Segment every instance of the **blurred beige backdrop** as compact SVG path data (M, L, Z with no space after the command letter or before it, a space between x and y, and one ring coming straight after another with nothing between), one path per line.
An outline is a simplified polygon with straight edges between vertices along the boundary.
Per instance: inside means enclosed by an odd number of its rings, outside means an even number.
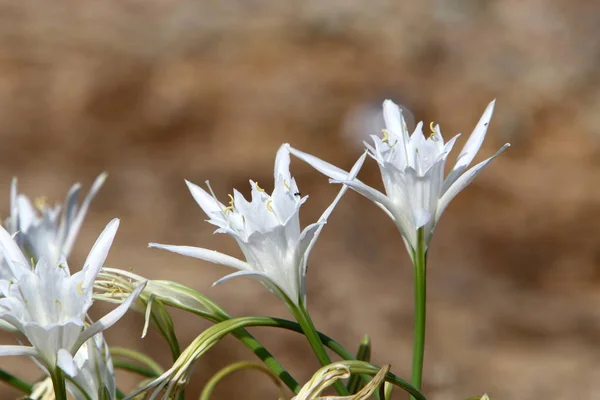
M402 104L419 120L438 122L447 138L463 131L462 145L489 101L497 97L496 112L479 159L490 155L507 140L514 144L450 205L437 229L430 253L428 331L424 387L431 400L459 399L488 392L496 399L594 399L600 391L600 68L600 3L594 0L425 0L421 1L359 0L86 1L0 1L0 165L1 209L7 215L10 178L17 175L22 192L60 202L74 180L88 187L99 172L106 170L111 176L94 202L70 263L77 270L100 231L113 216L123 220L107 265L132 269L146 277L178 280L212 296L234 315L270 314L289 317L284 305L254 281L240 279L212 289L210 284L230 270L146 247L149 241L202 246L240 255L231 238L215 235L184 186L184 177L201 185L207 178L223 199L235 187L248 194L250 177L271 190L273 158L279 145L285 141L347 169L360 154L359 142L375 130L367 121L387 96ZM394 372L409 377L412 330L412 269L396 228L378 208L354 193L348 193L335 211L310 259L308 306L318 327L353 350L365 332L372 335L376 363L392 363ZM304 382L317 367L306 344L295 334L262 329L254 331L299 379ZM305 224L315 220L337 191L316 171L295 159L291 166L303 194L311 195L301 215ZM112 345L134 345L168 364L168 349L154 332L141 341L142 318L133 313L106 334ZM200 360L188 398L196 398L207 377L229 362L254 357L233 340L226 340ZM266 379L249 371L219 386L215 399L275 399L276 391ZM189 343L207 324L176 312L176 322L183 344ZM39 374L27 359L2 358L0 367L38 378ZM370 159L360 178L380 186L378 171ZM19 394L0 384L0 398L14 398ZM2 336L2 343L15 344L15 337Z

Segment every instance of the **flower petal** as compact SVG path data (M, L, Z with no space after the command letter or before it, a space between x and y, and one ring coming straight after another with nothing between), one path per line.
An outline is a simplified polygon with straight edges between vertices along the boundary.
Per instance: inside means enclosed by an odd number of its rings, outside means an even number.
M126 313L133 302L135 301L146 285L145 281L137 285L137 286L132 292L119 306L91 325L82 331L73 347L72 351L75 352L89 339L98 333L109 328L117 322Z
M93 282L104 264L113 241L119 226L119 219L116 218L109 222L94 244L85 262L82 270L85 271L85 278L83 282L83 290L92 290Z
M295 149L287 143L283 145L288 149L291 154L304 161L320 172L332 179L343 180L347 178L348 174L349 173L333 165L314 156Z
M57 240L61 247L61 250L64 246L65 240L68 234L73 221L76 216L78 195L82 185L76 182L70 189L66 196L62 210L60 223L56 232ZM68 256L63 253L63 255Z
M68 376L73 377L77 375L78 369L72 355L68 351L64 349L60 349L57 354L57 366L63 370Z
M511 145L507 143L499 149L493 156L479 163L467 171L462 175L444 192L439 201L436 216L436 222L438 221L441 215L450 202L456 197L456 195L472 182L475 177L495 158Z
M77 213L77 214L71 222L70 226L62 248L62 253L68 258L79 232L91 203L94 198L104 183L108 175L105 171L97 177L93 183L87 195L83 201ZM73 211L66 209L62 213L69 213ZM66 204L67 206L71 206L70 204Z
M183 255L211 262L216 264L228 266L240 270L253 270L253 268L250 264L231 256L212 250L189 246L162 245L157 243L149 243L148 247L153 248L162 249Z
M190 192L197 203L202 209L209 218L213 218L216 214L220 214L226 207L211 195L197 185L194 184L189 181L185 180L186 185L187 185Z
M36 357L38 354L37 350L33 347L28 346L10 345L2 345L0 348L0 356L31 356Z
M458 156L457 161L453 169L448 176L444 185L444 191L446 191L458 178L466 169L474 159L484 140L495 106L495 99L489 103L475 128Z
M0 226L0 250L13 277L18 279L23 273L30 271L30 265L23 254L21 250L8 232L4 228ZM5 274L0 274L4 277Z

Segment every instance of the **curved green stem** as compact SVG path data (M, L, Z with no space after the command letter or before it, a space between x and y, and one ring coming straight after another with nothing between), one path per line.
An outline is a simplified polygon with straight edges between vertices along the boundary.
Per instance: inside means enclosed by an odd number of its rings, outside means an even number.
M33 385L15 376L4 370L0 369L0 380L6 383L14 388L19 390L27 394L31 394Z
M213 376L204 387L199 400L209 400L216 385L227 376L235 372L247 369L256 369L268 375L279 388L280 392L280 399L284 399L285 393L281 382L278 378L269 368L262 364L254 363L245 361L241 361L224 367Z
M413 256L414 272L414 289L415 301L414 318L415 322L414 329L413 355L412 364L412 376L411 381L413 386L420 390L421 389L423 365L425 342L426 308L426 256L427 252L424 237L423 227L418 230L418 239L417 248Z
M118 357L126 358L134 360L143 364L147 367L150 372L156 376L161 375L165 370L155 361L151 358L145 354L131 349L120 347L110 347L110 352L113 358ZM115 363L118 360L114 360Z
M148 378L155 378L160 375L154 371L148 368L131 363L126 361L114 359L113 364L115 369L120 369L135 373Z
M290 308L311 346L321 365L324 366L331 364L331 360L325 349L323 342L322 342L318 332L315 327L310 316L305 307L301 304L297 306L290 302ZM347 389L341 381L335 381L334 386L337 393L342 396L346 396L349 394Z

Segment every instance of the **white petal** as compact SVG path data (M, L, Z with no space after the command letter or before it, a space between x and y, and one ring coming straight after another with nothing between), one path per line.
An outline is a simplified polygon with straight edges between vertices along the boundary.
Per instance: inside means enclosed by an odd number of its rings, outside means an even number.
M34 347L25 346L9 345L0 346L0 356L32 356L34 357L38 355L38 353Z
M73 377L77 374L78 368L72 356L68 351L64 349L59 349L57 356L57 366L63 370L68 376Z
M284 144L291 154L304 161L310 165L318 171L329 177L333 179L339 180L343 180L347 178L348 174L349 173L335 166L316 157L293 148L288 144Z
M18 215L17 192L17 178L13 177L11 184L10 199L10 226L7 227L10 233L15 234L18 230Z
M0 249L13 276L18 279L22 274L30 270L29 263L26 259L21 250L8 232L4 228L0 226Z
M393 206L389 198L379 191L357 180L330 180L331 183L340 183L346 185L352 189L366 197L377 204L380 205L389 210L391 210Z
M93 282L104 264L113 241L119 226L119 219L115 218L107 225L94 244L84 264L83 270L85 271L85 279L83 283L83 288L87 290L92 288Z
M67 194L64 203L60 223L56 232L57 242L60 247L61 253L67 258L68 256L65 251L65 243L72 224L76 216L78 195L82 185L78 184L73 185Z
M240 270L253 270L253 268L250 264L231 256L212 250L189 246L183 246L165 245L154 243L149 243L148 247L153 248L162 249L183 255L211 262L216 264L228 266Z
M470 184L473 180L482 170L486 166L495 158L511 145L507 143L503 146L491 157L479 163L467 171L462 175L444 192L439 201L436 216L436 222L450 202L455 198L457 194Z
M402 117L401 112L399 106L395 104L392 100L386 99L383 103L383 115L386 127L388 130L397 135L401 135L404 130L402 122Z
M420 208L416 210L413 210L413 217L416 229L423 227L430 221L432 216L430 212L424 208Z
M187 185L190 192L197 203L202 209L209 218L213 218L216 212L220 214L223 209L226 207L216 199L210 194L198 186L186 180L185 181L186 185Z
M288 186L291 182L291 178L289 170L290 160L290 154L288 150L286 145L284 143L278 150L276 155L274 171L274 179L275 185L281 179L286 179Z
M75 352L89 339L98 333L109 328L117 322L126 313L133 302L135 301L146 285L146 282L143 282L138 285L126 299L116 308L97 321L87 328L82 331L72 351Z
M86 215L92 201L104 183L108 175L105 171L97 177L93 183L87 195L83 201L74 219L72 220L71 225L68 229L68 233L63 246L62 251L67 258L71 252L71 251ZM68 212L68 210L63 210L63 212Z
M478 123L458 156L456 164L448 176L444 185L444 190L448 189L468 167L475 157L483 142L494 110L495 100L489 103Z
M348 187L348 186L344 184L333 201L324 212L316 223L305 228L300 237L300 245L301 253L304 257L302 273L304 275L306 268L307 259L322 229L328 218L345 193ZM352 180L356 178L367 156L367 152L365 152L356 162L346 178L346 180ZM315 230L315 233L310 231ZM306 241L309 243L304 244Z

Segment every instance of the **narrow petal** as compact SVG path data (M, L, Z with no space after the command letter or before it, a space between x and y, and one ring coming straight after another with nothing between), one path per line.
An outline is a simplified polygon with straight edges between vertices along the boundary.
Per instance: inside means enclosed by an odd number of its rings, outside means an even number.
M209 218L213 218L216 213L220 213L226 207L211 195L197 185L185 180L186 185L187 185L190 192L197 203L202 209Z
M450 202L455 198L457 194L470 184L477 175L495 158L507 149L511 145L507 143L503 146L491 157L479 163L467 171L462 175L444 192L439 201L436 216L436 222Z
M0 356L30 356L34 357L38 355L38 353L34 347L27 346L9 345L0 346Z
M183 246L165 245L154 243L149 243L149 247L152 248L162 249L183 255L211 262L216 264L228 266L240 270L253 270L253 268L250 264L231 256L212 250L189 246Z
M384 207L389 210L391 210L393 206L389 198L379 191L357 180L331 180L330 183L340 183L346 185L375 203Z
M77 375L78 369L72 355L68 351L64 349L60 349L57 354L57 366L63 370L68 376L73 377Z
M484 140L495 106L495 99L489 103L478 123L458 156L457 161L453 169L448 176L444 185L444 190L447 190L458 178L466 169L474 159Z
M84 264L83 270L85 271L85 279L83 283L83 289L91 289L93 285L93 282L104 264L113 241L119 226L119 219L115 218L107 225L94 244Z
M93 183L87 195L83 201L70 227L62 249L65 256L68 257L71 251L79 232L91 203L94 198L104 183L108 175L105 171L97 177ZM67 210L63 211L67 213Z
M276 155L274 171L274 179L275 185L282 178L286 180L288 185L290 184L291 178L289 170L290 162L290 153L287 148L287 147L284 143L278 150Z
M383 115L385 124L387 129L393 133L397 135L402 135L403 129L401 112L399 106L391 100L387 99L383 103Z
M17 193L17 178L13 177L11 184L10 199L10 226L8 226L8 230L13 234L17 232L19 228L18 227L18 216Z
M8 232L4 228L0 226L0 251L2 252L12 276L18 279L23 273L30 271L29 263L26 259L21 250Z
M70 255L65 253L64 244L65 244L74 219L76 217L78 196L81 186L78 182L72 186L66 196L61 215L61 220L56 234L57 236L57 242L62 250L63 255L67 258Z
M86 341L98 333L109 328L122 318L132 304L146 286L146 282L144 281L138 285L126 299L116 308L97 321L87 328L82 331L78 338L76 343L71 351L75 353Z
M284 144L291 154L304 161L310 165L318 171L332 179L339 180L343 180L347 178L348 174L349 173L331 164L316 157L293 148L288 144Z

